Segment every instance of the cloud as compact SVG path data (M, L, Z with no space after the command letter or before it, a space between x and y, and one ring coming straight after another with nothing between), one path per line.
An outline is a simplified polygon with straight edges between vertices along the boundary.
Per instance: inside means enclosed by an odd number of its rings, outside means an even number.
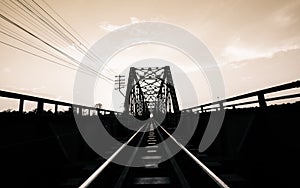
M295 44L287 45L280 46L271 48L265 47L257 47L253 46L249 47L250 46L244 46L240 44L230 44L225 47L222 52L221 56L223 57L224 63L241 61L254 59L261 58L270 58L272 57L276 54L280 52L285 52L291 50L300 49L300 46Z
M297 80L299 80L300 74L299 69L300 49L291 49L293 50L281 51L276 53L270 58L260 58L244 60L239 62L234 62L226 64L221 67L225 85L226 89L226 96L234 96L265 88L290 82Z
M132 24L142 22L144 22L144 20L141 20L135 17L131 17L130 19Z
M300 39L299 35L300 29L300 1L263 1L258 3L254 3L251 1L235 1L234 6L230 3L224 5L223 7L219 6L215 6L215 12L219 12L218 16L214 16L210 13L209 19L202 21L205 23L201 27L198 32L202 34L202 37L219 62L223 64L236 61L240 61L249 59L264 58L271 58L275 53L292 49L297 49L300 45ZM204 35L202 31L207 31Z
M100 28L106 31L110 32L120 28L122 26L110 24L109 22L102 22L99 26Z
M116 30L128 24L127 22L127 24L119 25L115 25L110 23L106 21L104 22L103 22L98 26L102 29L109 32ZM147 21L145 20L140 20L139 18L135 17L130 17L130 21L129 24L133 24L143 22Z
M284 26L289 25L295 24L299 19L299 13L300 1L293 1L295 2L288 3L288 4L284 6L273 14L272 13L272 17L277 25L278 24L279 24Z

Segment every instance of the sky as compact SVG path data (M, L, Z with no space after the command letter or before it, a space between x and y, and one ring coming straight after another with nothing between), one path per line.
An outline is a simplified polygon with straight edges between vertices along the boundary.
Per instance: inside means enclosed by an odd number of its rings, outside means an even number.
M125 25L149 21L163 22L181 27L195 36L205 44L215 58L221 71L224 82L226 97L233 96L297 80L300 79L300 0L294 0L250 0L214 0L210 1L194 0L129 0L106 0L39 0L29 1L23 1L23 5L31 6L39 10L37 4L43 8L89 48L103 37L117 29ZM55 58L15 40L0 32L0 48L1 52L0 71L0 89L68 102L73 102L73 90L76 71L70 69L11 47L5 44L13 45L52 60ZM112 58L107 64L110 70L117 74L121 73L133 63L148 58L160 58L175 63L190 80L196 90L198 102L180 100L181 108L194 106L214 100L210 94L209 84L203 73L193 67L193 63L181 54L167 47L154 45L142 45L124 50ZM28 10L20 4L4 0L0 2L1 14L13 20L63 51L68 53L80 63L84 55L75 50L79 46L54 38L38 22L29 18ZM114 108L111 101L114 86L103 80L99 79L95 88L95 103L103 103L103 108L110 109ZM13 33L17 36L54 54L57 52L5 20L0 18L1 32ZM0 99L1 110L10 105L16 107L15 101ZM174 73L174 83L177 88L183 87L179 77ZM104 69L103 74L113 79L115 75ZM65 61L55 59L56 62L67 65ZM180 98L188 98L185 93ZM60 55L62 60L68 59ZM47 16L44 12L41 16Z

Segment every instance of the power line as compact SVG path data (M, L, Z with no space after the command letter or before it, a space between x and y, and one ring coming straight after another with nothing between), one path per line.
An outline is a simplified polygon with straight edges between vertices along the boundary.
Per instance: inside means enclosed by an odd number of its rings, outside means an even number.
M36 19L35 17L34 17L21 7L19 5L12 1L15 5L33 18ZM19 15L20 15L19 13L12 9L11 5L7 4L5 5L10 7L7 8L9 8L14 12ZM48 28L49 27L56 27L49 21L48 21L50 24L47 23ZM43 22L43 23L39 20L37 20L38 22L44 26L45 24L42 24L44 23L46 23L43 19ZM28 10L32 13L34 12L28 7L24 7ZM79 64L79 62L75 59L73 57L72 61L76 60L75 64ZM74 41L72 41L70 40L72 39L68 39L66 40L71 41L71 45L72 44L74 44ZM59 29L52 28L52 30L54 30L58 31ZM90 69L90 67L87 67L85 64L85 68ZM23 6L27 6L22 3L21 4ZM106 76L102 74L102 76L107 78ZM84 56L84 52L82 51L81 52ZM26 18L25 21L29 22ZM62 55L66 56L66 52L65 54ZM70 59L71 56L67 57ZM42 19L42 18L39 17L39 19ZM2 10L4 12L7 14L6 12ZM35 16L39 16L37 15L35 14ZM46 19L44 16L42 17ZM31 4L30 7L32 7ZM38 11L36 10L35 10L36 12ZM40 12L39 15L41 15ZM62 33L61 30L60 33ZM44 33L43 30L42 32ZM65 36L67 37L66 34ZM36 26L35 24L34 26ZM50 34L52 34L51 32ZM47 36L49 36L48 34ZM94 71L93 69L92 71ZM100 74L99 72L98 74Z
M21 9L20 13L13 9L11 5L4 1L4 5L8 7L11 11L20 16L26 21L40 30L40 29L34 22L30 22L30 17L33 18L33 21L37 22L47 29L45 31L41 30L42 34L49 29L54 32L68 44L70 43L78 50L84 55L88 55L91 60L97 60L85 51L88 48L78 39L61 24L42 7L33 0L31 1L37 6L44 12L57 24L73 38L79 43L80 47L70 37L65 34L58 28L47 18L43 15L29 3L25 1L26 5L18 0L17 2L22 5L25 9L13 1L11 1L17 8ZM5 20L9 23L17 27L28 34L36 39L65 57L76 63L74 64L80 65L80 62L62 50L56 47L43 39L37 35L31 32L2 14L0 14L0 17ZM43 52L44 53L74 66L75 65L57 56L42 49L42 47L25 42L24 39L28 40L22 36L23 40L19 38L12 36L2 32L0 33L5 34L10 37L31 47ZM80 66L81 71L87 70L98 76L98 77L112 82L113 80L103 74L99 73L92 68L84 64L84 65ZM79 35L61 16L44 1L43 2L56 14L78 35ZM22 16L23 12L30 16L28 20ZM56 36L48 30L48 34L45 35L49 37ZM6 12L2 10L6 14L13 18L15 18ZM82 49L80 46L83 46L86 49ZM46 58L38 55L37 57ZM32 52L27 51L28 53L33 54ZM109 68L108 70L112 72Z
M18 0L19 3L29 11L39 20L49 28L56 33L63 39L66 40L67 44L70 44L74 43L70 38L69 40L68 36L67 36L62 32L58 30L60 29L56 29L54 25L50 22L46 20L48 19L42 15L32 6L28 3L29 2L24 1L28 6L27 6L23 3ZM31 7L28 7L29 5ZM38 13L35 13L36 12ZM37 15L38 14L40 15Z
M15 46L4 42L2 41L0 41L3 44L13 48L24 52L29 54L43 59L56 64L64 67L67 68L86 74L90 76L96 76L92 73L90 73L80 69L80 68L80 67L75 67L75 68L62 64L58 62L34 53ZM39 49L31 44L28 43L23 41L22 40L17 38L2 31L0 31L0 33L4 34L18 41L30 46L31 47L43 52L49 55L67 63L70 63L66 61L65 60L58 57L41 49ZM74 66L76 65L70 64ZM112 84L109 82L108 82L108 83ZM78 68L79 68L79 69L75 69ZM105 81L107 81L106 79Z
M58 42L61 46L65 46L65 45L69 46L71 44L72 46L74 42L69 39L65 37L62 37L60 33L60 35L54 35L58 32L62 33L64 32L59 31L59 29L54 26L49 20L48 22L50 23L44 22L46 21L40 18L36 18L39 16L35 14L31 14L34 12L28 7L27 7L23 4L20 5L11 0L12 3L18 8L22 10L22 11L19 12L24 12L31 17L27 17L25 14L26 18L25 21L28 22L38 28L38 29L41 33L45 33L46 31L46 37L44 35L44 38L48 38L50 37L52 39L50 40L53 44L53 42ZM44 29L45 30L41 30L36 24L33 23L37 23L41 25ZM15 12L17 11L12 10ZM25 9L23 8L24 6L25 8ZM27 28L29 28L28 25ZM30 6L32 7L31 4ZM41 15L40 12L39 14ZM46 19L45 16L44 18ZM36 12L38 12L37 10ZM18 15L18 12L17 13ZM54 33L53 32L54 30Z
M57 62L50 59L46 58L34 53L23 49L7 43L0 40L0 44L1 43L5 45L18 50L29 54L35 56L53 63L57 65L62 66L66 68L70 68L69 69L77 71L77 69L73 68L63 64L61 64ZM89 74L88 73L84 72L84 74L87 74L91 76L94 76Z
M33 0L32 1L36 4L44 11L56 22L66 31L71 34L72 37L80 43L80 45L81 45L88 51L88 49L82 42L69 32L68 31L65 27L60 24L59 23L56 19L49 14L46 10L41 7ZM60 18L60 19L68 26L82 39L87 43L70 24L67 23L64 18L60 16L48 3L43 0L42 1ZM92 51L90 51L90 52L96 59L100 61L106 66L102 60ZM116 72L115 72L108 67L108 70L112 73L116 75ZM86 52L88 53L90 53L88 52Z
M71 60L78 64L80 64L80 62L79 62L75 59L61 50L47 42L31 32L27 30L18 24L14 22L2 14L0 14L0 17L11 24L17 27L28 34L36 39L37 39L46 45L58 52L65 56ZM84 64L83 63L84 68L86 68L97 74L99 74L103 77L111 81L113 81L113 80L104 75L97 72L91 68Z
M96 55L89 51L87 47L78 39L61 24L52 16L42 7L37 3L33 0L31 1L33 2L44 12L56 23L65 31L79 43L79 45L77 45L74 41L73 43L75 48L77 48L82 54L87 56L90 60L97 62L97 61L101 61L103 64L103 61L96 56ZM58 14L55 10L50 7L50 5L45 2L46 5L57 15L66 23L66 21L60 16ZM108 69L111 73L116 74L115 72L109 69L109 66ZM71 27L72 31L73 30L75 29ZM85 48L81 48L82 45ZM69 24L66 25L70 26ZM105 63L104 66L106 66Z
M55 41L59 43L59 45L63 45L61 46L65 45L56 39L50 34L45 32L47 28L43 25L41 23L39 20L35 20L35 18L29 13L28 12L13 1L11 1L16 7L22 10L23 11L17 11L17 9L13 9L15 8L11 6L11 5L4 1L0 1L0 3L1 3L14 13L20 16L21 19L22 17L25 21L33 26L41 33L42 33L43 37L52 40L50 41ZM23 23L15 17L6 12L7 11L1 10L3 12L7 15L11 17L13 19L17 21L22 24L28 28L30 28L29 26ZM41 24L41 26L40 26L39 26L35 23L37 22ZM43 28L44 26L45 30L42 30L41 27L42 26ZM38 32L32 29L34 32L38 33ZM31 16L34 19L30 19ZM26 14L22 13L25 12ZM29 15L30 17L26 16Z
M3 34L20 42L38 50L50 55L56 58L69 64L73 66L78 67L77 65L70 62L60 57L49 52L49 50L47 50L41 46L32 42L32 41L19 34L13 30L12 30L5 26L1 24L0 25L1 27L4 32L0 32Z
M72 43L76 49L80 51L83 55L87 56L90 60L95 62L99 61L103 63L104 65L105 66L109 68L107 70L111 72L114 76L116 73L110 69L107 65L105 65L103 61L99 58L91 51L89 51L87 47L74 35L64 26L58 21L49 13L41 6L33 0L31 1L36 5L47 15L56 23L66 32L74 39L80 44L78 45L77 46L76 42L72 41ZM43 1L61 20L73 30L73 32L77 33L74 28L69 25L51 6L44 1ZM44 17L47 21L51 23L52 22L48 19ZM70 37L69 40L72 40ZM83 48L81 47L82 45L83 47Z
M70 32L61 24L52 16L42 7L37 3L33 0L31 1L35 4L44 12L56 23L62 28L71 36L81 45L82 44L80 40L79 40ZM44 1L43 1L48 7L66 23L66 22L62 17L58 15L58 13L51 8L50 5L49 5ZM72 27L68 24L66 24L70 27Z
M29 46L44 53L46 53L46 54L56 58L60 60L61 61L63 61L74 66L77 66L63 59L48 52L47 51L37 47L32 44L28 43L29 42L23 41L23 40L9 34L2 31L0 31L0 33L1 33L20 42Z

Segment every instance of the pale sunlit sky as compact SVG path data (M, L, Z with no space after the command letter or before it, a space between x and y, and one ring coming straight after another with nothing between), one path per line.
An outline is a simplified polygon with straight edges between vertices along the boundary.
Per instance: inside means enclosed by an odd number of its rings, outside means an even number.
M297 80L300 78L300 0L277 1L273 0L214 0L210 1L202 0L118 0L37 0L33 1L23 0L23 5L4 0L0 2L1 14L21 25L60 49L68 53L80 62L83 55L77 52L75 47L70 43L54 39L32 18L24 5L39 10L37 4L42 7L65 27L81 40L88 48L108 33L126 24L148 21L157 21L172 24L183 28L204 42L215 58L220 68L225 83L226 95L228 97ZM13 34L50 52L55 54L55 52L23 31L0 17L0 48L1 52L0 73L0 89L58 100L72 102L75 71L49 62L45 60L15 49L3 43L15 46L51 59L53 58L11 38L5 34ZM161 58L176 63L191 80L196 90L199 100L198 104L187 101L181 103L181 108L194 106L216 99L211 99L205 75L193 68L186 58L171 49L153 45L145 45L143 46L130 48L117 55L108 64L114 72L120 73L132 63L147 58ZM112 109L111 98L113 86L104 81L99 80L95 93L95 102L101 102L104 108ZM13 104L0 98L1 110ZM106 76L114 79L114 75L104 72ZM175 87L182 87L176 84L176 75L174 75ZM40 10L40 17L47 15ZM67 63L56 59L61 64Z

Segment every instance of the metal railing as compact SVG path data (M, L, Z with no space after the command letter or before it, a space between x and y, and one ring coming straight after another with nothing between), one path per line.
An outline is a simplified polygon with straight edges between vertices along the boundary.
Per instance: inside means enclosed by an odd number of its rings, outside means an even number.
M262 108L267 106L267 102L285 99L289 99L296 98L300 97L300 93L281 96L269 98L265 99L265 95L271 93L287 90L300 87L300 80L297 81L257 91L217 101L208 103L201 105L184 109L183 108L182 112L204 112L212 110L222 109L230 107L234 108L238 106L258 103ZM0 97L3 97L15 99L19 99L19 112L23 114L24 101L33 101L37 102L37 113L42 113L44 110L44 104L51 104L55 105L54 112L56 115L58 112L58 106L66 106L72 108L72 110L78 112L79 115L83 115L85 110L89 112L85 114L92 114L93 111L96 111L98 115L101 114L103 115L108 114L112 114L119 115L122 113L118 112L81 105L75 104L59 101L38 97L5 91L0 90ZM241 102L233 104L227 104L225 103L237 101L243 99L251 98L252 97L257 97L257 100L253 100L245 102Z
M5 91L0 90L0 97L2 97L14 99L18 99L19 101L19 112L22 113L24 112L24 101L32 101L37 102L37 113L43 113L44 111L44 104L52 104L55 106L54 109L54 113L57 114L58 112L58 106L64 106L72 108L72 110L78 112L78 115L83 115L86 110L88 111L88 115L92 114L93 111L96 111L98 115L101 114L103 115L108 114L113 114L117 115L121 113L109 110L101 109L93 107L84 106L84 105L73 104L65 102L48 99L44 98L27 95L21 94Z
M297 80L297 81L265 89L260 90L237 96L226 99L221 100L204 104L198 106L192 107L182 110L182 112L200 112L198 113L214 110L222 109L230 107L233 108L238 107L236 106L246 105L258 103L259 107L263 108L267 106L267 102L272 101L287 99L297 98L300 97L300 93L281 96L269 98L266 99L265 96L267 94L276 92L283 91L300 87L300 80ZM240 102L233 104L226 104L226 103L240 100L249 98L252 97L257 97L257 100L253 100L245 102Z

